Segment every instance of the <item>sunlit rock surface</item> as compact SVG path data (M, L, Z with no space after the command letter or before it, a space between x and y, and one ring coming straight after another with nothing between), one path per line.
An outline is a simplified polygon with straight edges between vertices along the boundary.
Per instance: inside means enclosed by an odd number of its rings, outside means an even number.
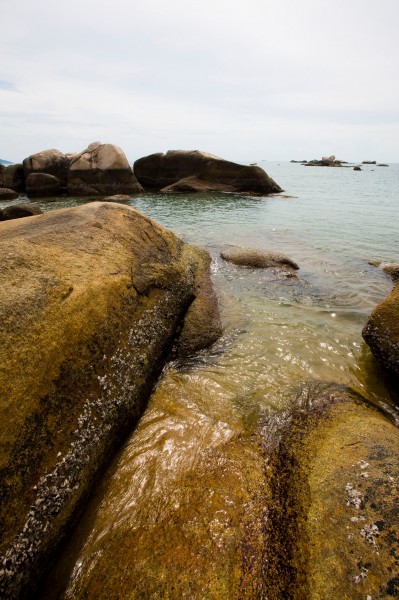
M362 334L364 339L370 347L373 354L382 366L396 377L399 377L399 283L397 283L391 294L380 303L377 306L371 314L363 330ZM397 274L397 268L391 270ZM391 272L390 276L395 277Z
M202 278L209 265L202 251L190 246L134 209L111 203L92 203L75 208L52 211L39 216L0 223L0 386L1 550L0 597L5 598L27 598L52 559L60 541L70 528L100 471L137 421L189 308L198 293L197 270Z
M275 600L282 598L314 599L335 598L355 599L396 597L399 593L399 542L397 534L399 523L398 503L399 497L399 431L384 416L351 390L342 386L319 384L305 387L291 400L291 406L278 422L266 419L263 429L265 448L270 455L266 465L270 476L271 495L266 526L265 576L269 586L266 597Z
M295 598L299 600L387 598L398 593L399 542L397 538L398 520L399 437L397 428L349 388L328 384L308 384L296 391L288 390L285 410L271 411L256 405L256 398L245 397L230 399L230 404L217 396L217 385L197 390L194 377L187 376L187 386L180 387L185 376L173 373L163 379L136 431L110 469L82 521L62 561L52 573L41 598L85 599L90 598L154 598L158 599L193 598L249 600Z

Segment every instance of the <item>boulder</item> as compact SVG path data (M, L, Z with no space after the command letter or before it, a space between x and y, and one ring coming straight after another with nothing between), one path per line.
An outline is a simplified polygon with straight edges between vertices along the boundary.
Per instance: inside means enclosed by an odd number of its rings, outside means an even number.
M222 252L221 253L221 257L225 260L241 266L246 266L256 268L276 268L294 270L300 269L299 267L291 258L279 253L270 251L266 252L252 249L240 248L233 248Z
M59 195L66 188L62 188L60 180L56 177L52 175L44 173L30 173L27 177L25 182L27 195L33 197L42 197Z
M356 166L352 168L354 169L353 170L357 171L361 171L362 170L360 166Z
M379 303L369 317L362 333L364 339L369 346L374 356L385 369L397 377L399 374L399 281L389 296ZM395 272L397 277L397 270Z
M399 262L381 262L379 266L381 269L395 281L399 281Z
M23 166L20 164L13 164L0 169L0 188L6 188L11 189L17 192L25 192L25 183Z
M38 205L34 204L20 204L16 205L12 205L4 208L0 215L0 221L5 221L27 217L34 216L42 214L42 211Z
M44 572L49 568L59 546L72 527L100 472L138 420L188 310L199 293L197 271L204 280L209 260L196 248L185 244L174 235L132 208L112 203L95 202L73 208L50 211L38 217L0 223L0 312L2 319L0 335L0 460L2 495L0 514L2 527L1 548L0 594L2 598L29 598ZM203 318L213 320L213 316L203 311ZM208 306L216 310L211 301Z
M362 164L368 164L375 165L376 163L375 159L374 161L368 160L364 160L366 161L362 161Z
M61 191L66 192L69 166L70 161L68 157L57 149L49 149L31 155L23 160L23 166L25 179L27 180L31 174L45 174L55 177L58 181L58 186L61 190L55 190L53 194L57 194ZM35 180L30 179L31 195L41 195L41 193L36 193L35 187L33 183L40 187L39 179ZM50 183L47 184L49 192L42 195L54 195L50 193L51 187ZM43 180L44 191L46 191L46 182Z
M264 420L263 430L266 465L270 489L265 516L264 565L263 575L266 586L264 598L294 598L308 600L342 598L390 598L399 594L398 564L399 550L398 526L399 437L397 428L382 414L353 391L343 386L319 383L306 386L293 397L285 414Z
M102 144L98 142L94 142L83 151L70 159L70 165L68 179L68 194L80 196L89 195L102 195L131 194L143 191L142 187L138 182L121 148L112 144Z
M19 194L19 193L11 189L5 188L0 188L0 201L8 200L12 200L18 198Z
M138 159L134 164L134 172L138 180L146 190L160 190L164 192L181 192L214 191L255 194L262 195L281 192L281 188L267 175L263 169L257 166L249 166L237 164L207 153L198 151L173 150L166 153L157 153Z

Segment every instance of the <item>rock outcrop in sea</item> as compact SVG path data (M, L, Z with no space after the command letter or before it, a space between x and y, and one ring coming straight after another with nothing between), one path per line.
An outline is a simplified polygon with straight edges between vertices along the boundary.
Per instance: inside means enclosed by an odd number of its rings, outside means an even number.
M213 191L260 195L278 193L283 191L259 166L240 165L200 151L170 151L165 154L159 153L138 159L134 164L134 173L122 149L112 144L93 142L82 152L74 154L64 154L57 149L45 150L25 158L22 165L0 166L0 188L7 188L19 192L25 192L32 197L39 197L63 195L82 196L101 196L125 194L134 194L144 191L159 190L163 192L204 192Z
M245 266L255 268L275 268L289 270L291 271L299 269L299 266L290 258L283 254L272 251L261 251L253 249L235 247L221 252L221 257L225 260L241 266Z
M76 519L100 472L134 426L145 406L152 388L182 328L182 343L177 342L179 354L208 345L221 333L217 305L209 279L209 258L206 252L184 243L174 235L134 209L112 203L92 203L73 208L51 211L39 216L0 223L0 312L2 321L0 332L0 462L2 489L0 512L2 526L0 592L1 598L22 598L29 597ZM190 340L184 330L204 320L202 335Z
M136 160L134 164L134 172L138 180L146 190L156 190L164 192L200 192L217 191L246 194L265 195L283 191L265 172L261 167L237 164L204 152L197 151L170 150L166 154L157 153Z
M362 333L364 339L369 346L373 354L384 369L391 373L397 378L399 375L399 280L393 290L382 302L378 304L369 317ZM387 263L392 266L388 268L388 273L395 281L399 274L398 263Z

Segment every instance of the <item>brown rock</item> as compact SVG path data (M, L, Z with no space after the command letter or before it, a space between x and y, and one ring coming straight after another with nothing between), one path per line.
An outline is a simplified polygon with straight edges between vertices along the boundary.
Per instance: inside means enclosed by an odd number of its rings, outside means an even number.
M8 200L12 200L18 198L19 194L19 193L11 189L5 188L0 188L0 201Z
M23 167L21 164L14 164L3 168L4 169L0 169L0 188L6 188L11 189L17 192L25 192L25 183Z
M207 266L203 253L188 247L171 233L132 208L116 204L95 202L77 207L47 212L39 218L0 223L0 398L0 462L2 489L0 512L2 526L0 592L2 598L30 598L43 572L50 567L58 546L72 525L101 470L135 424L146 404L148 397L188 309L197 293L196 272L205 273Z
M281 192L281 188L259 167L240 165L200 151L187 151L178 150L169 151L165 154L159 153L138 159L134 164L134 172L137 178L144 188L150 190L161 190L167 192L220 191L228 192L257 194L262 195Z
M0 217L0 220L5 221L27 217L34 216L42 214L42 211L38 205L34 204L20 204L16 205L12 205L4 208Z
M50 191L54 187L54 194L58 194L60 190L65 193L67 185L67 181L69 166L69 161L68 157L57 149L49 149L34 154L23 160L24 175L28 186L28 179L29 181L30 195L53 195ZM58 188L57 190L54 182L52 186L49 179L46 185L46 181L42 178L43 184L40 183L40 179L36 179L29 177L34 174L45 174L55 177L58 181ZM36 193L36 188L43 187L43 193ZM46 194L46 187L49 191Z
M103 144L95 142L86 149L71 159L68 181L68 194L80 196L89 195L108 195L137 193L144 190L138 182L121 148L111 144Z
M256 268L278 268L299 269L298 265L290 258L282 254L270 251L266 252L251 249L239 248L234 248L221 252L221 257L225 260L241 266L246 266Z
M363 330L362 334L364 339L369 346L373 354L383 367L394 375L399 376L399 284L398 282L390 295L380 303L377 306L371 314ZM397 270L393 271L397 276Z
M63 192L59 178L52 175L44 173L30 173L27 177L25 182L27 195L33 197L38 197L55 196Z

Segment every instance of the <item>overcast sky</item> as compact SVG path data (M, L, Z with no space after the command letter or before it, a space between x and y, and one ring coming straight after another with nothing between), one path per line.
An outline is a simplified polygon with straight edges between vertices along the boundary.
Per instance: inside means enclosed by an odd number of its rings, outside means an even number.
M46 148L57 148L64 152L80 151L94 140L120 145L131 161L150 153L172 149L201 149L235 161L309 159L332 153L343 160L358 161L369 159L399 163L399 0L112 0L38 0L0 0L0 158L18 162L28 155Z

